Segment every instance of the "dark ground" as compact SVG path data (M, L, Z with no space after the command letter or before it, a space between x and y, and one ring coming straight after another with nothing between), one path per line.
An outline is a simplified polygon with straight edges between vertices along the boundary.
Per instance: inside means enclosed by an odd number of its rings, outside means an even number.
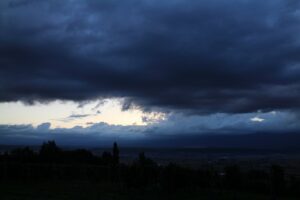
M28 148L24 147L9 147L6 153L3 147L0 156L0 200L73 200L80 199L95 200L126 199L130 200L177 199L191 200L195 199L220 200L259 199L264 200L298 200L300 196L300 157L297 152L272 150L205 148L207 149L159 149L127 148L119 150L116 143L112 149L86 149L65 148L61 149L57 147L54 141L50 141L39 147Z
M117 200L121 199L128 200L152 200L157 199L192 200L196 199L211 200L213 199L218 200L234 200L238 199L253 200L270 200L270 195L265 195L246 192L227 191L205 190L178 190L170 192L165 192L150 188L146 189L126 189L116 186L108 184L104 184L85 182L79 182L73 181L69 182L63 181L51 181L30 183L26 182L16 182L8 181L0 184L0 188L1 200L82 200L86 199L93 200ZM293 197L282 197L277 199L297 200L299 198Z

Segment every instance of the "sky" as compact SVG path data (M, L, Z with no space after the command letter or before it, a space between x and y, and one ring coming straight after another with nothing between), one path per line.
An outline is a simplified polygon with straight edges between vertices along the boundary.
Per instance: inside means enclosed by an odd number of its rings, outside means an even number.
M49 139L54 139L62 144L75 145L104 145L118 140L125 145L172 146L202 147L207 146L275 147L292 145L297 146L294 140L300 137L300 25L300 2L296 0L204 0L200 1L184 0L88 0L67 0L63 1L49 0L1 0L0 5L0 144L37 144Z

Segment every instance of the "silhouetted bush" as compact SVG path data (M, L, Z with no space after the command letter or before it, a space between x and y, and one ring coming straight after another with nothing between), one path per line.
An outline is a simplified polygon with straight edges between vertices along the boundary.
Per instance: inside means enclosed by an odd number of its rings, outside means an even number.
M245 175L245 188L248 190L260 193L268 193L269 181L269 175L266 171L260 170L250 169Z
M194 178L196 178L196 174L195 171L184 167L179 166L175 164L170 163L169 165L164 168L161 181L163 188L169 191L176 190L182 188L187 188L193 186L193 185L195 182Z
M145 187L151 185L155 185L157 182L159 171L159 169L156 163L152 160L146 157L144 153L140 153L138 159L134 161L132 165L128 167L126 172L125 177L126 182L129 187Z
M288 193L293 195L294 196L298 196L299 198L300 194L300 179L297 179L297 177L293 175L292 177L291 175L289 182Z
M217 184L215 183L219 181L215 179L217 178L218 180L217 173L212 169L208 170L204 170L199 169L196 173L197 173L196 176L195 185L196 185L202 188L209 188Z
M286 186L284 170L281 166L277 165L272 165L271 170L270 179L271 177L271 190L274 195L281 195L285 192Z
M113 162L113 158L110 152L108 152L104 151L102 155L102 160L103 164L108 165L109 165Z
M241 189L243 185L242 179L243 181L243 175L240 170L239 166L235 165L231 165L233 166L229 166L225 167L225 186L228 188Z
M24 147L26 148L18 148L11 151L10 155L12 160L19 162L32 162L36 160L36 156L38 156L34 153L35 152L28 147Z

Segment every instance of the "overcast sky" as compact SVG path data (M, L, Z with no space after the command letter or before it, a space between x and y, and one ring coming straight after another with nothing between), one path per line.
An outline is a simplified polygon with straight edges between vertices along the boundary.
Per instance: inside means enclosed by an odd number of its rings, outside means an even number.
M66 143L75 140L87 144L91 141L100 140L144 141L167 141L171 138L179 138L175 145L195 146L192 139L187 139L180 145L180 140L201 135L229 135L268 133L266 138L279 134L300 132L299 112L300 106L300 0L204 0L200 1L186 0L85 0L0 0L0 138L3 143L29 143L53 138Z

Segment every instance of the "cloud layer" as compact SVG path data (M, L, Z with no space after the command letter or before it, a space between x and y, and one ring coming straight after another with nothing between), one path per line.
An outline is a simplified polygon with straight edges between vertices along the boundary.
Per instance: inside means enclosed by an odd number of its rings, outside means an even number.
M91 124L87 127L59 128L50 129L50 123L45 123L41 124L35 128L30 125L0 125L0 144L40 144L46 140L56 140L59 144L66 145L101 146L110 146L115 140L125 146L175 147L240 147L263 148L299 148L300 142L298 131L300 128L297 122L297 116L290 113L282 112L271 112L267 113L228 114L214 114L206 116L188 116L181 114L171 114L165 119L159 122L152 123L146 126L138 126L134 125L130 126L112 125L104 123L97 123ZM262 121L253 121L254 118L265 119Z
M21 100L25 102L48 101L58 99L79 101L99 98L122 97L128 98L124 110L135 104L147 109L155 108L202 113L236 113L251 112L259 110L300 109L300 36L300 4L294 0L240 1L232 0L182 1L135 0L121 1L113 0L69 1L3 0L0 4L0 102Z

